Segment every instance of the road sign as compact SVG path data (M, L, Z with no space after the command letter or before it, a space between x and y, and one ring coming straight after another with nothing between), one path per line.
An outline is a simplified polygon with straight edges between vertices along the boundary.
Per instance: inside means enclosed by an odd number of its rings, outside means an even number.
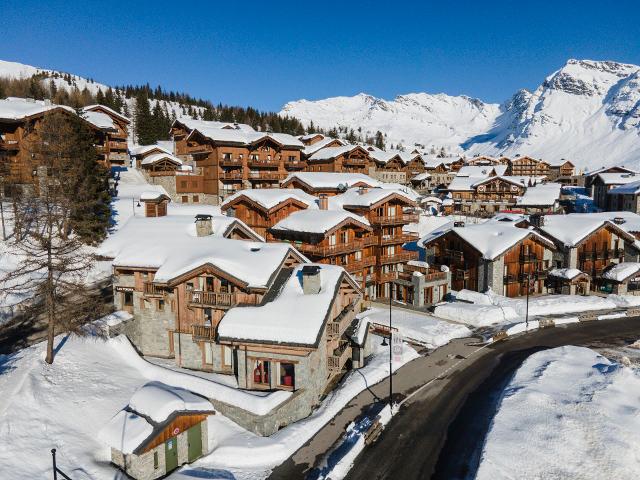
M398 363L402 362L403 354L403 340L402 335L398 332L393 332L392 338L392 342L391 346L392 350L393 362L398 362Z

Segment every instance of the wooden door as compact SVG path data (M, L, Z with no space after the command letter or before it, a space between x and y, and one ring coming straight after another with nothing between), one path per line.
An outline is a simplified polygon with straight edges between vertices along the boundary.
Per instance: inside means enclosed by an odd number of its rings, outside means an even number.
M166 440L165 445L165 462L166 474L173 470L177 468L178 464L178 451L177 438L173 437Z
M202 455L202 441L201 422L192 427L187 430L188 444L188 462L192 462L198 458Z

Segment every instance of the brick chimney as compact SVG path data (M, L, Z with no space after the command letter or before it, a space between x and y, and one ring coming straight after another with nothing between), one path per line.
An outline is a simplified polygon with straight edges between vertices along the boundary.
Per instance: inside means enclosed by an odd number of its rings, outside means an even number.
M212 216L207 214L198 214L195 221L196 225L196 232L198 237L211 236L213 233Z
M321 210L328 210L328 196L325 194L320 194L319 197L319 203L318 203L320 211Z
M302 282L303 292L305 295L310 294L319 294L321 287L321 270L320 266L316 265L304 265L301 272L302 276Z

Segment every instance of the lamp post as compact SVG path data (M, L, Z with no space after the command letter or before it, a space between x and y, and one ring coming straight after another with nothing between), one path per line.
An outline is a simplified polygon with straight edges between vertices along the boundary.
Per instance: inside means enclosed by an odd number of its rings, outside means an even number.
M392 302L391 287L391 283L389 283L389 344L388 342L389 350L389 394L388 403L391 410L392 407L392 395L393 391L392 380L392 320ZM383 337L382 346L387 346L386 337Z

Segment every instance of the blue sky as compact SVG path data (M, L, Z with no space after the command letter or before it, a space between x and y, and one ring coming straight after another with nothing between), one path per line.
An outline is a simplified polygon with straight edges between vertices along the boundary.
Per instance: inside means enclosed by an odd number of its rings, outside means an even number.
M411 92L463 94L494 102L504 101L520 88L535 88L551 72L561 67L568 58L606 59L640 64L640 1L513 2L499 1L417 2L272 2L268 1L150 2L60 2L0 1L0 15L3 24L0 39L0 58L79 74L107 84L144 83L187 92L217 102L277 110L288 100L303 98L315 99L364 92L385 98Z

